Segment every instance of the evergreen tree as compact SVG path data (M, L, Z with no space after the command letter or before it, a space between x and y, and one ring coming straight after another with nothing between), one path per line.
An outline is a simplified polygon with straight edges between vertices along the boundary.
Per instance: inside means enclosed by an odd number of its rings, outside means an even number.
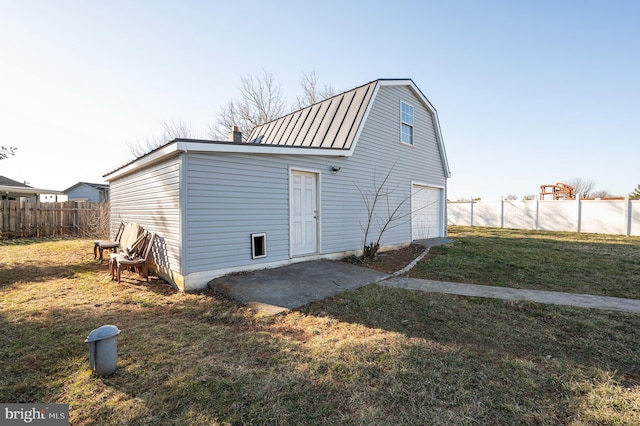
M634 200L640 200L640 184L639 184L632 193L629 194L629 199Z

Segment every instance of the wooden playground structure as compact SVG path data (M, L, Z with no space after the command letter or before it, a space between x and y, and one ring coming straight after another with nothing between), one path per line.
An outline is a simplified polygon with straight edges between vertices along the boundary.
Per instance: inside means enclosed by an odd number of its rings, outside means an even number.
M546 184L540 185L541 190L540 195L540 200L576 200L575 188L569 184L558 182L555 184ZM617 197L614 196L610 197L580 197L581 200L624 200L626 197ZM550 199L546 197L550 195Z
M555 184L544 184L540 186L541 190L540 195L540 200L545 200L547 196L551 196L553 200L575 200L575 188L568 184L558 182Z

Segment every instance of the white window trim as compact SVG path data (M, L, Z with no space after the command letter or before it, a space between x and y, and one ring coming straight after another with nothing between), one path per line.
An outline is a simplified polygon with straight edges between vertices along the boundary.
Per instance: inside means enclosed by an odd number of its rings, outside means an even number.
M415 115L413 111L415 111L415 107L411 103L401 100L400 103L400 143L405 146L414 147L415 145L415 128L414 124L408 123L403 120L403 116L402 105L404 104L412 108L412 112L412 117L415 123ZM403 135L402 130L403 124L408 126L412 128L411 135L411 143L403 142Z

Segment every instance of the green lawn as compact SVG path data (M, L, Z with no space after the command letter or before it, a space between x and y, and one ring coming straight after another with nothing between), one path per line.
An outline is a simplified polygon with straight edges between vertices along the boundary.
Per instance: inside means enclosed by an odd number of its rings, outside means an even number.
M158 280L147 283L128 273L120 286L109 279L105 266L93 262L90 241L78 240L0 242L0 325L4 334L0 350L0 402L69 403L72 425L107 424L279 424L284 425L317 424L355 425L398 424L484 425L489 424L640 424L640 315L406 291L372 285L275 317L261 317L245 307L211 293L179 294ZM106 323L120 327L118 371L109 378L93 377L88 369L88 350L83 341L91 330ZM425 265L453 256L450 250L464 245L463 230L454 230L451 235L462 242L432 252ZM551 243L565 252L584 237L566 235L567 241ZM532 235L531 244L554 237ZM488 231L487 239L502 238L499 231ZM628 249L637 250L638 241L626 240ZM571 249L591 256L590 250Z
M450 237L456 242L450 245L432 248L427 259L410 272L409 276L439 280L541 290L573 292L628 298L640 299L640 238L608 235L518 230L492 228L450 227Z

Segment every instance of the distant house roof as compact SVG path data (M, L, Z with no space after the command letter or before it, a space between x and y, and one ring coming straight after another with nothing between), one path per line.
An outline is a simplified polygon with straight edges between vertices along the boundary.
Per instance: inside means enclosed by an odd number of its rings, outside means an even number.
M341 149L350 149L378 81L374 81L332 97L254 128L248 138L248 143L302 147Z
M44 194L61 194L60 191L35 188L20 182L7 178L3 176L0 176L0 192L5 192L3 193L19 196L33 195Z
M12 179L2 176L0 176L0 186L9 186L19 188L31 188L30 186L25 184L26 183L16 181Z
M75 184L64 190L63 193L67 193L68 192L72 189L79 185L86 185L94 188L98 190L106 191L110 188L108 184L103 184L84 182L79 182Z
M95 189L102 190L108 190L109 188L109 184L101 184L82 182L85 183L85 184L95 188Z

